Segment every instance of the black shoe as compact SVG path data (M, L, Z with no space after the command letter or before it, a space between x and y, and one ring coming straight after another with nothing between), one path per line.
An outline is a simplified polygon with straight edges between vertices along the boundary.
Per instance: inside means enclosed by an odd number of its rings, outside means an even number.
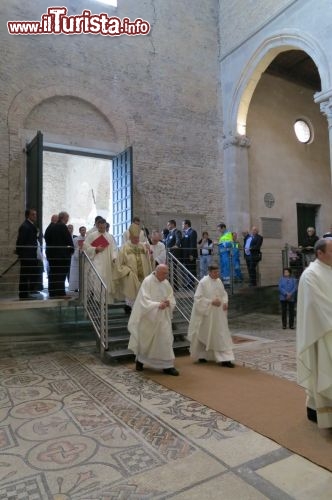
M144 367L143 363L142 363L138 361L136 361L136 371L143 371Z
M307 407L307 418L311 421L317 423L317 414L316 410L310 409L312 408Z
M125 313L127 314L131 314L132 308L130 306L126 305L125 304L124 309Z
M233 368L235 367L235 364L233 362L229 361L223 361L225 362L221 362L220 365L220 366L224 367Z
M291 329L295 329L295 327L293 326L288 327Z
M200 358L198 359L199 363L205 363L208 361L204 358Z
M317 412L311 408L310 409L307 405L307 414L308 420L311 420L311 422L315 422L317 425Z
M284 326L281 328L285 329L288 327Z
M179 375L179 371L176 368L172 367L171 368L163 369L163 372L166 374L174 376L178 376Z

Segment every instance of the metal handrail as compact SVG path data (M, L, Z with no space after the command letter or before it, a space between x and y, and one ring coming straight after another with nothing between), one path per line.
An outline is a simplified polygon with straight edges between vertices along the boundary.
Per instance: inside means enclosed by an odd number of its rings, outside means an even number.
M0 273L0 278L1 278L7 274L19 261L19 259L17 256L5 269L5 270Z
M287 267L293 269L293 275L298 279L307 265L304 253L303 255L302 249L296 246L286 243L284 249L282 249L282 269Z
M104 352L108 350L108 292L107 287L95 267L93 263L86 253L84 251L80 253L80 288L80 299L100 342L100 355L103 356Z
M169 250L167 253L167 263L169 267L169 280L174 292L176 300L176 308L183 317L185 319L189 322L193 304L195 291L199 281Z

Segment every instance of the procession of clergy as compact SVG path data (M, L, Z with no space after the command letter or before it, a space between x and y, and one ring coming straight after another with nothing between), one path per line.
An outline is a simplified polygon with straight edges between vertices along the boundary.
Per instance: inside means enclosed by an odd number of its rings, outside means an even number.
M136 371L142 371L145 365L151 368L163 370L165 374L177 376L179 372L174 365L172 314L176 304L172 287L167 279L169 270L166 264L166 251L158 236L150 242L140 227L139 219L135 219L123 236L124 244L118 250L114 237L106 232L106 220L99 218L94 229L89 231L83 243L83 248L92 261L107 286L110 302L116 299L125 299L127 311L130 315L128 326L130 337L128 347L136 356ZM297 369L298 383L305 389L307 417L321 428L332 428L332 236L317 240L313 249L316 258L303 272L299 282L297 320ZM229 331L227 318L228 296L221 280L219 266L209 265L207 275L201 279L195 291L194 300L188 331L188 339L191 343L190 353L194 361L201 363L215 360L221 367L235 368L231 335Z
M174 366L172 315L176 303L173 290L168 280L168 267L166 263L166 251L163 243L152 238L151 244L140 226L139 219L135 219L123 236L123 245L118 249L114 237L106 231L106 220L100 217L96 222L95 227L87 233L82 247L91 260L107 287L109 304L116 300L125 300L126 310L130 314L128 329L131 334L128 347L136 356L136 369L141 372L145 365L155 369L162 369L165 374L176 376L180 374ZM201 280L196 289L193 308L189 327L188 338L191 342L191 354L194 360L202 363L213 360L224 367L234 368L234 357L232 349L232 342L227 319L228 297L220 278L218 266L210 265L208 271L208 275Z

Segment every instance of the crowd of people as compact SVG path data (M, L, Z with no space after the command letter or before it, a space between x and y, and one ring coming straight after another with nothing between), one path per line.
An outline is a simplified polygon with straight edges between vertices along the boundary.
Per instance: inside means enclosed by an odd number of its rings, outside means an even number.
M231 261L233 266L233 275L236 281L243 282L240 258L241 247L237 237L237 233L226 230L226 225L221 223L217 227L217 238L213 241L206 230L198 240L197 231L192 228L190 219L183 219L182 230L178 229L174 219L168 220L166 228L162 231L155 229L150 234L147 228L141 227L140 217L134 217L131 226L122 234L122 244L119 248L109 230L109 223L101 216L97 216L93 227L89 230L84 226L79 227L79 234L75 236L73 224L68 224L69 214L65 211L53 215L44 235L45 243L44 265L48 280L48 298L63 298L67 296L65 287L67 279L69 292L77 292L79 288L79 255L83 249L94 264L98 272L107 286L110 302L122 294L125 298L129 311L137 294L141 281L158 265L166 263L167 251L177 259L174 261L173 288L177 291L181 285L177 269L178 260L187 270L186 285L194 285L196 277L202 278L208 275L208 267L212 264L216 246L220 268L220 277L225 285L229 285L231 274ZM43 288L42 267L43 269L42 238L36 226L37 212L33 209L27 209L25 222L20 226L17 241L16 252L20 258L21 266L19 292L19 299L35 298ZM258 233L257 228L253 227L251 232L244 232L243 256L248 268L249 286L257 286L256 268L261 256L260 248L264 239Z
M79 291L79 263L80 252L84 251L93 264L97 274L106 286L109 304L118 299L125 301L125 310L130 316L128 324L130 335L129 347L136 355L136 370L144 370L144 365L162 369L166 374L179 375L174 365L172 322L172 312L175 306L174 292L178 289L180 283L176 280L178 261L188 270L186 281L194 285L198 273L201 280L196 288L188 335L191 342L191 356L201 363L213 360L225 367L234 368L232 342L227 319L228 295L223 284L228 282L230 271L229 256L227 252L232 251L236 276L242 281L240 258L240 248L236 233L227 232L225 224L218 224L219 236L214 242L205 230L199 240L190 220L185 218L182 223L182 231L178 229L174 219L170 219L162 232L155 229L151 232L141 226L140 217L134 217L132 223L122 236L122 245L118 247L106 221L102 216L96 216L94 227L88 230L84 225L79 228L79 235L75 235L73 225L68 224L69 214L64 211L52 216L44 235L47 264L49 298L68 298L65 285L68 279L69 291ZM30 298L36 291L37 262L40 257L37 253L41 239L36 226L37 215L35 210L26 210L26 219L20 228L17 243L17 252L21 260L20 299ZM255 286L256 254L260 249L263 240L254 226L251 233L246 232L243 249L249 272L250 282ZM167 251L178 259L174 264L174 279L171 287L168 280ZM220 267L212 263L213 251L218 244ZM96 278L95 291L99 285ZM200 264L197 272L197 258Z
M178 258L188 270L190 276L196 276L196 259L200 258L200 280L195 292L188 332L191 356L195 362L204 363L213 360L223 367L235 368L232 340L227 319L228 295L225 289L231 274L229 253L232 252L235 275L241 281L240 248L236 233L229 232L224 223L218 224L219 236L218 243L220 267L212 262L214 243L206 230L199 241L189 219L183 221L182 232L177 229L175 220L169 220L164 232L153 230L150 237L149 232L141 227L139 218L135 217L131 225L123 235L123 244L119 249L114 238L109 232L109 226L103 217L97 215L94 227L88 231L85 226L79 227L79 236L73 235L73 227L68 225L69 215L66 211L52 217L45 234L49 298L66 297L65 282L68 278L70 289L79 290L78 270L79 253L84 250L94 264L96 270L106 285L110 301L121 297L125 299L126 310L129 314L128 329L130 333L129 348L136 355L136 371L143 371L145 365L157 369L162 369L165 374L178 376L179 372L174 365L172 314L176 304L174 292L177 288L176 282L172 287L168 279L169 268L166 263L166 250ZM320 240L313 227L309 227L301 248L307 265L298 281L293 275L291 267L285 268L278 284L283 328L295 329L295 306L297 302L297 367L298 383L306 389L307 418L317 423L320 428L332 428L332 228ZM19 228L15 249L20 261L19 299L24 300L33 297L42 289L41 270L42 253L41 248L42 237L36 227L37 213L33 208L25 211L25 220ZM257 286L257 266L261 258L262 237L255 226L244 235L243 252L249 275L249 286Z

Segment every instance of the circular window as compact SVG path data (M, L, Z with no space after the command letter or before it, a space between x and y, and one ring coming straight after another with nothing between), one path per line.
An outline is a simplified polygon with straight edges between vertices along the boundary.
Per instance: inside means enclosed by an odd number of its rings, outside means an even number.
M312 131L311 127L308 122L302 119L299 119L295 121L294 126L294 130L297 138L299 142L306 144L308 144L312 139Z

